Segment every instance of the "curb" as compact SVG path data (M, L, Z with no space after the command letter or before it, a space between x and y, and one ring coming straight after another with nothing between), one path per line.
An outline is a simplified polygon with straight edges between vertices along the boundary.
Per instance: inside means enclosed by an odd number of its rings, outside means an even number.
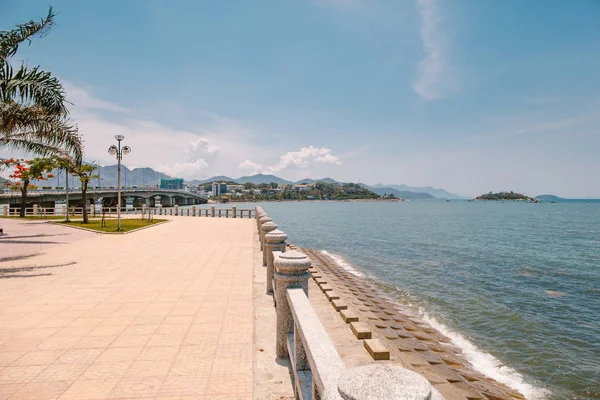
M171 220L165 220L148 226L137 228L133 230L125 232L104 232L88 228L78 226L68 225L63 223L52 221L48 221L45 223L54 224L60 226L82 230L100 234L109 235L123 235L132 233L146 229L158 226L165 223L171 222Z

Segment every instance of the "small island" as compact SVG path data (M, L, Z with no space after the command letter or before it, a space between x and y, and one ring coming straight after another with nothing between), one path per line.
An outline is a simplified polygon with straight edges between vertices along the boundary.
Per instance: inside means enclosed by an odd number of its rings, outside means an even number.
M489 193L478 196L475 200L491 200L500 201L498 200L505 201L533 201L535 200L523 194L517 193L512 192L514 191L506 192L500 192L494 193L490 191Z

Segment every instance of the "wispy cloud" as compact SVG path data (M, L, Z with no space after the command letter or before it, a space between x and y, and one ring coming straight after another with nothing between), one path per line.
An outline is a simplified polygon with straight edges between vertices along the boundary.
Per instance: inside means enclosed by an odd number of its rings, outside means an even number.
M446 62L446 57L445 48L442 35L439 30L440 18L436 0L417 0L417 8L420 18L420 34L425 54L419 65L417 79L413 86L414 91L425 100L434 100L442 97L443 76Z

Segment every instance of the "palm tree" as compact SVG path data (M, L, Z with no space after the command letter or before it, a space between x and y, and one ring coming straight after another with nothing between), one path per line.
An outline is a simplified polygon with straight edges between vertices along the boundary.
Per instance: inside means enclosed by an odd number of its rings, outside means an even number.
M51 6L47 16L37 21L30 21L10 31L0 31L0 148L5 147L46 156L57 154L65 155L70 154L77 160L81 160L83 156L83 143L76 126L69 120L65 90L57 78L37 67L30 68L25 62L14 70L9 61L17 52L19 45L26 41L30 42L32 38L45 36L53 25L55 14Z

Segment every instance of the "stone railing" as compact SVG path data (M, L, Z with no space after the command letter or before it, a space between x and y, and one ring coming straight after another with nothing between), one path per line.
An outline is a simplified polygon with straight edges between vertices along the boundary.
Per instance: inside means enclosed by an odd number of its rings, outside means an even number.
M187 216L198 217L235 218L253 218L255 215L255 209L240 209L235 206L228 208L218 208L214 206L207 208L201 208L196 206L181 208L177 206L166 208L158 207L152 208L142 207L134 208L121 208L121 215L128 215L144 214L149 212L155 215ZM60 205L56 207L44 208L35 206L25 208L25 215L41 217L66 215L67 211L66 205ZM109 215L116 215L118 211L116 207L104 207L100 209L90 204L89 211L89 216L101 216L103 213ZM20 208L9 207L7 204L0 206L0 216L19 216ZM77 216L83 214L83 207L70 207L69 211L69 215Z
M441 394L422 376L415 372L396 366L375 363L355 368L347 368L308 299L308 282L310 275L308 270L312 263L306 255L296 250L286 252L286 234L276 228L278 227L261 207L256 207L255 215L259 239L263 253L263 266L266 267L267 279L266 291L273 295L277 315L276 338L276 357L290 360L293 377L295 395L296 399L349 400L377 399L420 400L443 400Z

